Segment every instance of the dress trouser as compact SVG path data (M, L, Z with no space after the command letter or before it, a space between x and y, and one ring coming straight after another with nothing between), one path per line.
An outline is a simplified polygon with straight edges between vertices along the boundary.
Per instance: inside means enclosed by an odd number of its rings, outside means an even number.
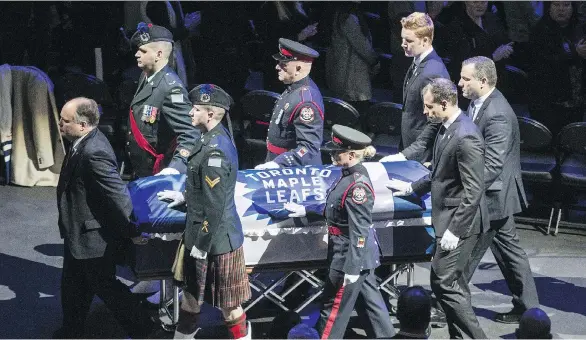
M431 268L430 278L432 290L445 313L449 332L450 338L463 338L463 334L472 339L487 338L480 326L471 304L471 297L468 283L463 275L463 273L469 261L472 250L477 242L479 235L473 235L459 240L456 249L449 251L442 250L440 246L440 238L437 239L437 244Z
M360 273L358 280L354 283L343 286L344 276L343 272L330 268L322 299L322 309L317 323L316 328L321 335L322 339L342 339L344 335L353 310L355 309L363 324L368 338L391 338L395 333L384 299L378 289L374 269L364 270Z
M70 338L84 338L85 323L94 295L97 295L114 315L116 319L131 337L143 336L152 330L148 314L140 306L138 299L134 296L126 285L115 278L116 266L114 258L110 256L81 260L73 258L67 245L64 252L64 259L61 286L61 300L63 312L63 336Z
M539 307L538 295L527 255L519 243L519 239L514 222L514 218L511 216L504 219L496 220L490 222L491 227L487 233L481 235L478 242L473 249L470 261L464 273L467 282L469 283L475 271L489 246L512 294L512 301L514 310L521 313L530 308Z

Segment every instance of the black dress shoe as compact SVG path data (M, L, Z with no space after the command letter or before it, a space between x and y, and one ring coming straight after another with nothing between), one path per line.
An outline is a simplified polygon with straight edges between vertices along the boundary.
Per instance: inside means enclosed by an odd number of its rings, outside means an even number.
M509 324L518 324L520 320L523 313L518 311L513 310L505 313L496 313L494 320L497 322Z
M444 312L440 309L438 308L432 307L431 311L431 315L430 322L431 326L435 328L444 328L447 324L446 316Z

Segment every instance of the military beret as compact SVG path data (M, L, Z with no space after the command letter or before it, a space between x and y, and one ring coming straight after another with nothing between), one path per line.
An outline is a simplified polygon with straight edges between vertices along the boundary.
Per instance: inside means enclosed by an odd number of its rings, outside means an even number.
M292 61L296 60L312 62L315 58L319 57L319 53L313 49L302 44L285 38L279 38L279 53L273 54L273 59L280 61Z
M194 88L190 91L188 95L189 99L193 105L208 105L222 108L228 111L233 103L233 100L231 96L221 88L215 85L211 84L203 84Z
M372 139L363 133L359 131L346 126L336 124L332 128L332 137L331 141L327 142L325 146L326 147L333 150L361 150L372 144Z
M137 48L145 44L158 41L165 41L173 43L173 35L169 30L164 27L156 25L150 24L152 23L147 24L143 22L140 22L137 27L137 31L133 34L130 40L133 47Z

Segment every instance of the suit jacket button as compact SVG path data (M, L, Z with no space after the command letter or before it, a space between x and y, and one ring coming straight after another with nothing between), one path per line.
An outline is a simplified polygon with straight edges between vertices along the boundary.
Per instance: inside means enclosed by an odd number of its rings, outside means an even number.
M131 144L130 143L129 140L126 144L127 146Z

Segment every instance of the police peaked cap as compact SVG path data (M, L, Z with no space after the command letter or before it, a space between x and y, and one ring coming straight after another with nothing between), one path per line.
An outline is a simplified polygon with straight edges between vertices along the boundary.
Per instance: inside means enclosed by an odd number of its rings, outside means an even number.
M372 139L363 133L359 131L343 125L335 124L332 128L332 140L326 143L325 147L336 151L351 150L361 150L372 144Z
M221 88L216 85L212 84L203 84L194 88L190 91L188 95L189 99L193 105L208 105L222 108L228 111L233 103L233 100L231 96Z
M315 58L319 57L319 53L313 49L302 44L285 38L279 38L279 53L273 54L273 58L278 61L293 61L297 60L302 61L312 62Z
M147 24L143 22L140 22L137 27L137 31L133 34L130 40L133 47L137 48L145 44L158 41L164 41L173 43L173 35L169 30L164 27L156 25L150 24L152 23Z

